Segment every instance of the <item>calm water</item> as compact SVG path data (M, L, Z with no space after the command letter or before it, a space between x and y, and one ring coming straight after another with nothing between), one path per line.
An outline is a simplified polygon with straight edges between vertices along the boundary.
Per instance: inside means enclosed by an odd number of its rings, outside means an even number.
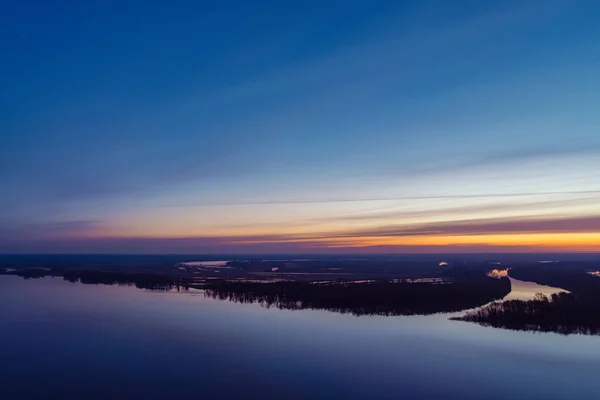
M541 293L549 297L553 294L557 293L566 292L565 290L558 288L542 285L537 284L533 282L522 281L509 277L511 284L511 292L503 300L528 300L533 299L536 293Z
M3 276L0 281L0 399L91 399L242 398L265 399L314 398L335 399L600 399L600 337L572 336L507 331L447 320L447 316L409 317L358 317L318 311L284 311L205 299L201 293L156 293L128 287L73 284L50 278L25 281L16 277Z

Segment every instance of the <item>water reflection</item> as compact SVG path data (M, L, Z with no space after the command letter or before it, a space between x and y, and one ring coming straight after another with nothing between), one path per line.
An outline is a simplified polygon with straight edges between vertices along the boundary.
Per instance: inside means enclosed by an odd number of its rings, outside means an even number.
M550 286L528 281L523 281L511 278L512 292L502 301L497 301L480 308L468 312L463 316L452 318L456 320L473 322L486 326L516 330L544 332L554 332L562 334L573 334L600 335L600 283L591 276L578 271L558 270L526 270L517 270L517 276L545 282L564 285L570 288L572 292ZM508 269L491 271L488 275L497 277L508 276Z
M17 275L25 279L38 279L46 277L61 277L66 281L74 283L93 284L116 285L134 286L140 289L145 289L157 291L172 291L170 290L183 291L189 289L189 284L187 280L181 279L176 276L154 273L132 273L117 271L87 270L82 270L58 271L54 272L49 269L43 268L35 268L18 271Z
M485 326L517 330L544 332L554 332L562 334L575 334L600 335L600 318L598 318L600 307L596 304L588 303L588 307L582 307L581 302L586 301L567 293L553 294L550 298L538 292L531 301L518 300L498 301L481 308L467 312L465 316L453 318L458 320L478 323Z
M509 277L511 284L511 292L503 300L531 300L539 293L549 297L555 294L568 292L559 288L544 285L540 285L536 283L518 280L511 277Z
M538 284L534 282L518 280L513 278L509 275L510 268L503 269L494 269L488 272L487 276L498 279L506 278L510 279L511 285L511 292L503 300L532 300L536 294L540 293L546 296L550 296L567 291L559 288Z
M267 308L274 307L287 310L301 310L305 309L324 310L351 314L356 316L367 315L422 315L460 311L480 306L504 297L510 290L509 280L480 279L472 282L456 282L448 284L418 283L407 283L396 280L390 280L321 284L316 285L302 282L250 283L224 282L206 290L206 295L211 298L242 303L257 303Z
M201 296L189 296L184 293L154 292L123 286L88 285L72 284L56 278L25 281L19 278L2 276L0 281L0 340L3 360L0 364L0 399L64 399L68 400L197 398L218 399L421 399L552 400L597 398L600 391L600 338L519 332L484 328L478 325L449 321L443 316L382 317L360 318L322 311L289 312L247 304L219 301Z
M425 279L372 279L342 282L305 282L278 280L263 282L247 280L243 282L219 280L204 283L204 297L244 304L259 304L266 308L276 308L284 310L323 310L358 316L368 315L393 316L426 315L471 310L465 315L453 319L501 328L568 334L579 333L594 335L599 333L597 317L600 313L599 292L593 290L600 281L588 274L576 275L571 281L577 284L576 288L585 288L584 292L577 290L574 295L562 289L519 280L508 277L508 269L489 271L488 276L466 274L455 280L443 278ZM131 273L87 270L83 271L66 271L62 273L64 281L89 284L128 285L143 289L166 292L186 292L190 290L189 283L174 276L148 273ZM52 273L45 269L32 269L19 272L24 279L40 278ZM504 299L502 303L494 301Z

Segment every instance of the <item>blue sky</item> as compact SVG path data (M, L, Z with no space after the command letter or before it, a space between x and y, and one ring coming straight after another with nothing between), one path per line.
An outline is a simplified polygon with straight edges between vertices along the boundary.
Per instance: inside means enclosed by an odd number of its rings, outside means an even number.
M330 251L383 246L385 251L500 250L568 247L575 243L592 250L600 246L600 227L589 232L588 222L600 215L600 112L600 27L597 22L600 4L593 1L505 1L491 2L403 1L258 2L24 1L1 5L0 122L0 251L118 252ZM465 228L462 239L415 242L382 227L440 226L462 220L474 227L491 220L499 235L511 234L498 226L531 217L542 225L528 243L494 238L486 242L468 240L474 230ZM547 240L549 222L571 228ZM340 237L361 237L375 235L380 241L338 241Z

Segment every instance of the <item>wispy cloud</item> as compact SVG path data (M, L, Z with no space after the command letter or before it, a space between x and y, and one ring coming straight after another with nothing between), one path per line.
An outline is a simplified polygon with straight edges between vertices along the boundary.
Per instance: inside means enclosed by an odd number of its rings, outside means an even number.
M466 156L462 153L460 157L453 157L451 153L445 157L438 160L433 160L427 165L423 165L412 168L403 167L402 172L405 173L428 175L434 173L450 173L460 170L496 167L511 164L521 164L544 159L562 159L567 157L582 156L596 156L600 157L600 140L595 140L584 143L572 144L558 143L551 145L547 144L525 147L519 147L501 150L484 151L479 148L476 155ZM394 168L390 168L387 173L394 173Z
M600 194L600 190L583 190L579 191L525 192L503 193L489 193L467 194L462 195L456 194L447 194L424 196L404 196L382 197L331 198L311 199L297 199L266 201L234 201L212 203L210 202L189 204L172 204L164 206L166 207L205 207L249 205L300 204L336 203L357 202L370 202L393 201L416 200L434 200L457 199L478 199L511 198L562 195L587 195Z
M313 222L337 222L356 221L371 222L377 224L384 223L387 221L402 221L402 219L419 219L435 217L454 220L458 216L462 216L466 214L493 213L512 213L513 217L534 211L542 211L544 215L552 211L559 211L565 207L596 205L600 204L600 197L596 196L583 198L552 200L545 200L535 201L538 196L523 196L525 199L520 198L521 196L515 196L517 201L509 202L497 202L489 204L474 204L462 206L450 206L442 204L432 208L423 209L380 211L382 212L355 213L355 214L323 218L314 220ZM507 196L501 196L500 199L504 198Z
M220 245L230 244L289 243L297 242L299 243L316 244L325 242L332 243L339 239L342 244L345 239L370 237L371 238L408 237L425 236L429 237L438 236L466 236L539 233L543 234L564 233L600 233L600 216L563 218L557 217L474 219L446 222L419 224L389 225L376 227L332 232L293 234L280 233L251 235L242 235L223 237L201 237L197 240L211 240Z
M39 222L25 222L8 219L0 219L0 239L5 241L14 240L24 241L31 240L40 239L44 240L58 238L75 238L83 236L87 236L97 231L97 229L103 225L103 221L99 220L73 220L61 221Z
M512 218L478 219L434 223L386 226L359 230L331 235L336 238L351 237L395 237L449 235L472 235L542 233L576 233L589 232L600 233L600 216L588 216L584 217L558 218Z
M402 220L443 214L445 219L466 218L470 212L478 215L587 204L587 200L547 200L551 198L600 195L593 163L600 158L600 143L595 132L597 80L576 73L585 70L595 79L597 66L587 62L594 40L574 40L574 45L538 39L565 30L576 36L569 26L554 23L585 2L553 0L544 2L491 3L461 11L449 2L421 3L410 10L416 15L400 13L358 35L342 39L326 51L295 51L290 60L277 59L291 39L284 37L255 41L256 48L226 50L239 74L212 76L220 72L210 57L203 60L209 73L185 70L177 63L158 64L160 86L180 88L153 92L152 74L135 68L107 70L101 74L118 77L112 88L89 85L82 103L56 91L34 96L45 101L10 101L23 123L2 125L9 134L0 137L0 181L8 196L0 196L0 213L19 218L0 227L3 244L29 241L48 248L59 242L68 248L150 250L154 244L165 251L216 251L260 249L273 251L344 246L351 237L393 237L538 232L595 232L596 216L488 219L402 224ZM255 206L287 205L288 215L301 204L314 206L314 215L302 214L302 223L314 228L310 234L288 234L284 223L271 223L270 235L188 238L98 238L104 224L118 219L145 222L135 232L156 232L156 237L211 228L226 233L227 223L249 224L264 217L265 221L280 221L280 215L256 212ZM542 160L567 160L560 176L532 168L526 184L516 184L522 164ZM414 204L413 211L351 212L363 203ZM60 60L47 75L63 78L55 84L81 88L80 82L57 73L66 61ZM333 231L321 227L330 221L371 227ZM261 52L266 68L247 69L246 61ZM492 182L476 172L492 167L499 182L506 176L508 184ZM446 202L447 208L419 210L418 204L432 200ZM239 207L233 219L227 210L193 210L218 206ZM57 214L66 215L66 222L33 223ZM70 65L96 65L95 59L74 58ZM130 80L137 90L130 98L120 85ZM141 51L135 62L157 58L154 52ZM351 189L335 187L338 175L351 182ZM12 86L15 94L23 91L19 83L32 82L28 75ZM127 221L110 233L127 236ZM554 114L569 114L555 130ZM580 157L593 161L572 166L567 161ZM542 121L529 131L532 113ZM193 223L185 219L187 212L196 214ZM81 54L72 47L63 53ZM99 220L76 220L83 215ZM28 64L17 57L15 65ZM579 111L590 114L579 120ZM103 53L90 48L89 55ZM499 204L513 201L522 205Z
M85 238L81 239L39 239L26 241L0 241L0 253L73 253L96 254L251 254L392 254L429 254L474 253L534 253L557 252L565 253L574 252L600 252L600 246L575 245L571 244L559 245L529 244L498 244L475 241L471 243L441 244L395 244L391 245L374 243L358 246L347 241L282 241L241 243L229 240L209 238Z

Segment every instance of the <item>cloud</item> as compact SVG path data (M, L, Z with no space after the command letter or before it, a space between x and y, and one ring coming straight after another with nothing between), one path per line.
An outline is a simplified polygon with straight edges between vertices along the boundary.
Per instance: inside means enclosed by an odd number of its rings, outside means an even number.
M76 254L218 254L222 255L241 254L253 255L270 254L417 254L522 253L558 252L562 253L577 252L599 252L600 248L571 246L515 245L502 245L475 243L469 244L437 245L385 245L351 246L344 242L337 243L333 242L324 243L320 241L291 242L243 243L230 242L226 240L210 238L88 238L84 239L52 239L21 241L0 241L0 254L40 253L51 254L71 253Z
M52 122L54 127L45 128L37 149L32 153L18 149L15 163L21 171L18 181L26 181L59 200L93 199L156 189L166 190L175 182L203 182L226 177L246 177L253 172L264 172L267 159L278 158L278 150L262 154L262 148L271 141L297 133L304 137L310 126L293 127L299 119L320 121L319 116L338 119L329 107L346 107L349 100L354 106L363 109L370 98L389 90L390 84L401 85L431 79L431 75L446 77L450 63L439 63L440 59L455 59L455 51L471 49L473 36L493 38L510 27L528 28L532 21L543 21L563 8L546 4L542 11L537 7L491 7L459 19L437 21L427 5L411 18L420 22L411 28L417 32L399 32L397 21L392 21L386 28L376 29L362 39L319 57L310 57L265 76L249 76L244 83L201 95L199 100L188 100L176 110L164 103L155 110L129 110L134 116L115 113L119 117L75 123L80 116L71 114L76 106ZM261 105L263 100L277 99L276 104ZM488 44L477 48L485 54L490 51ZM463 61L453 62L454 69L461 69ZM303 156L310 157L320 150L312 145L311 154ZM422 30L420 25L426 21L431 29ZM288 165L286 155L277 162ZM35 145L36 140L22 144L27 147ZM235 124L228 117L235 111ZM301 159L300 150L295 150L297 159Z
M578 191L527 192L497 193L457 194L418 196L369 197L343 198L296 199L265 201L238 201L234 200L226 202L211 203L209 202L202 203L174 204L166 205L163 207L213 207L247 205L266 205L289 204L308 204L331 203L364 202L396 201L411 200L436 200L459 199L476 199L509 198L540 196L567 195L573 195L600 194L600 190L582 190Z
M0 219L0 240L5 241L11 241L46 240L56 238L75 238L90 234L96 231L104 222L100 220L81 220L59 221L30 223L5 219Z
M435 223L380 226L371 228L320 233L245 235L225 237L205 238L197 238L203 240L213 240L213 243L223 245L273 243L303 243L322 246L324 240L329 245L334 245L339 238L338 244L343 245L347 243L344 239L348 239L360 237L387 237L444 236L468 236L501 234L552 233L600 233L600 216L588 216L584 217L556 218L549 217L529 218L512 218L474 219Z
M567 241L561 246L540 244L504 245L477 241L447 245L428 244L418 245L378 245L376 240L367 245L356 246L352 244L352 238L368 238L458 236L469 236L480 239L487 235L540 233L545 234L563 234L580 233L600 233L600 216L565 218L509 218L466 220L438 223L386 226L357 230L325 233L253 235L226 237L193 237L171 238L117 237L70 237L58 236L23 238L19 236L6 238L0 242L0 252L8 253L25 252L110 253L164 253L209 254L324 253L366 252L383 253L479 252L506 251L532 252L539 251L600 251L600 243L595 247L574 244ZM56 228L74 232L96 224L92 221L88 223L84 221L57 225ZM52 224L45 227L51 230Z
M576 156L596 156L600 157L600 141L592 141L585 143L579 143L575 145L564 143L550 145L546 144L527 147L513 147L509 149L496 151L485 151L482 149L478 149L478 155L467 157L461 155L460 159L453 159L451 154L446 158L431 162L430 164L402 170L403 173L422 174L427 175L432 173L449 172L453 172L458 170L475 169L521 163L545 159L557 159ZM393 168L390 168L390 172L393 172Z
M216 203L200 202L195 205L301 204L395 200L460 199L486 197L490 195L360 198L360 187L355 198L337 198L333 190L319 198L248 202L242 199L284 192L271 186L257 195L251 191L273 173L292 185L302 177L327 181L326 173L333 170L362 172L370 178L397 176L399 170L405 174L452 169L476 168L491 163L506 163L526 159L590 153L599 149L584 145L519 148L509 138L501 140L514 148L465 159L461 156L432 166L431 158L411 159L415 147L427 151L446 150L442 135L452 136L465 127L450 127L446 118L453 113L464 116L481 115L468 107L482 99L496 116L511 117L505 110L496 111L496 102L511 105L520 92L538 93L527 88L504 85L506 64L496 65L508 53L524 50L519 46L506 46L505 38L551 22L567 2L540 5L492 6L464 17L431 21L427 11L438 7L424 7L424 15L409 29L395 22L357 42L319 56L302 59L263 74L246 73L239 84L222 85L213 92L195 92L194 87L214 87L211 76L205 81L197 81L195 76L181 77L190 99L158 98L152 107L143 100L126 105L119 90L116 97L67 108L47 121L25 114L42 127L36 136L18 131L8 140L0 161L12 167L0 169L0 177L11 198L0 202L3 213L50 214L47 204L75 204L79 215L99 204L110 214L110 208L135 209L136 205L120 200L120 196L141 200L168 197L174 185L187 185L187 193L199 199L217 198ZM479 87L469 102L431 100L431 96L467 84ZM98 225L78 226L26 227L41 237L57 234L79 236ZM494 92L471 71L484 75L496 71ZM434 135L417 125L423 120L434 120L441 128ZM283 237L257 238L272 243L289 240ZM528 46L534 52L543 50L543 46ZM214 246L234 246L217 240ZM468 145L469 138L455 142ZM562 73L573 77L571 68ZM233 198L223 188L232 188ZM405 120L409 129L397 122ZM381 215L378 223L390 216Z
M542 210L546 211L571 206L594 205L600 204L600 198L596 196L585 198L568 199L548 201L540 201L524 203L520 195L513 196L519 201L511 203L476 204L472 205L451 207L439 207L435 209L417 210L405 211L401 210L380 212L360 213L349 215L330 217L314 220L314 222L333 222L360 221L378 223L389 221L400 221L404 218L416 218L439 217L443 216L447 218L451 218L462 215L483 212L504 212L521 213L527 211L537 211ZM523 195L523 197L535 199L538 195L533 196ZM511 198L512 196L506 196L502 195L497 198ZM560 194L577 194L568 192ZM549 196L547 193L539 196ZM597 194L593 192L589 194Z
M419 224L398 225L386 226L336 233L322 237L325 238L380 237L402 237L425 236L487 235L500 234L533 233L600 233L600 216L588 216L584 217L556 218L545 217L533 218L509 218L477 219Z
M301 252L317 252L327 250L321 242L305 242L301 244L278 241L258 243L239 243L226 238L131 238L97 237L95 238L43 239L36 239L24 241L11 239L11 240L0 241L0 253L79 253L98 254L102 253L113 254L246 254L276 254Z

